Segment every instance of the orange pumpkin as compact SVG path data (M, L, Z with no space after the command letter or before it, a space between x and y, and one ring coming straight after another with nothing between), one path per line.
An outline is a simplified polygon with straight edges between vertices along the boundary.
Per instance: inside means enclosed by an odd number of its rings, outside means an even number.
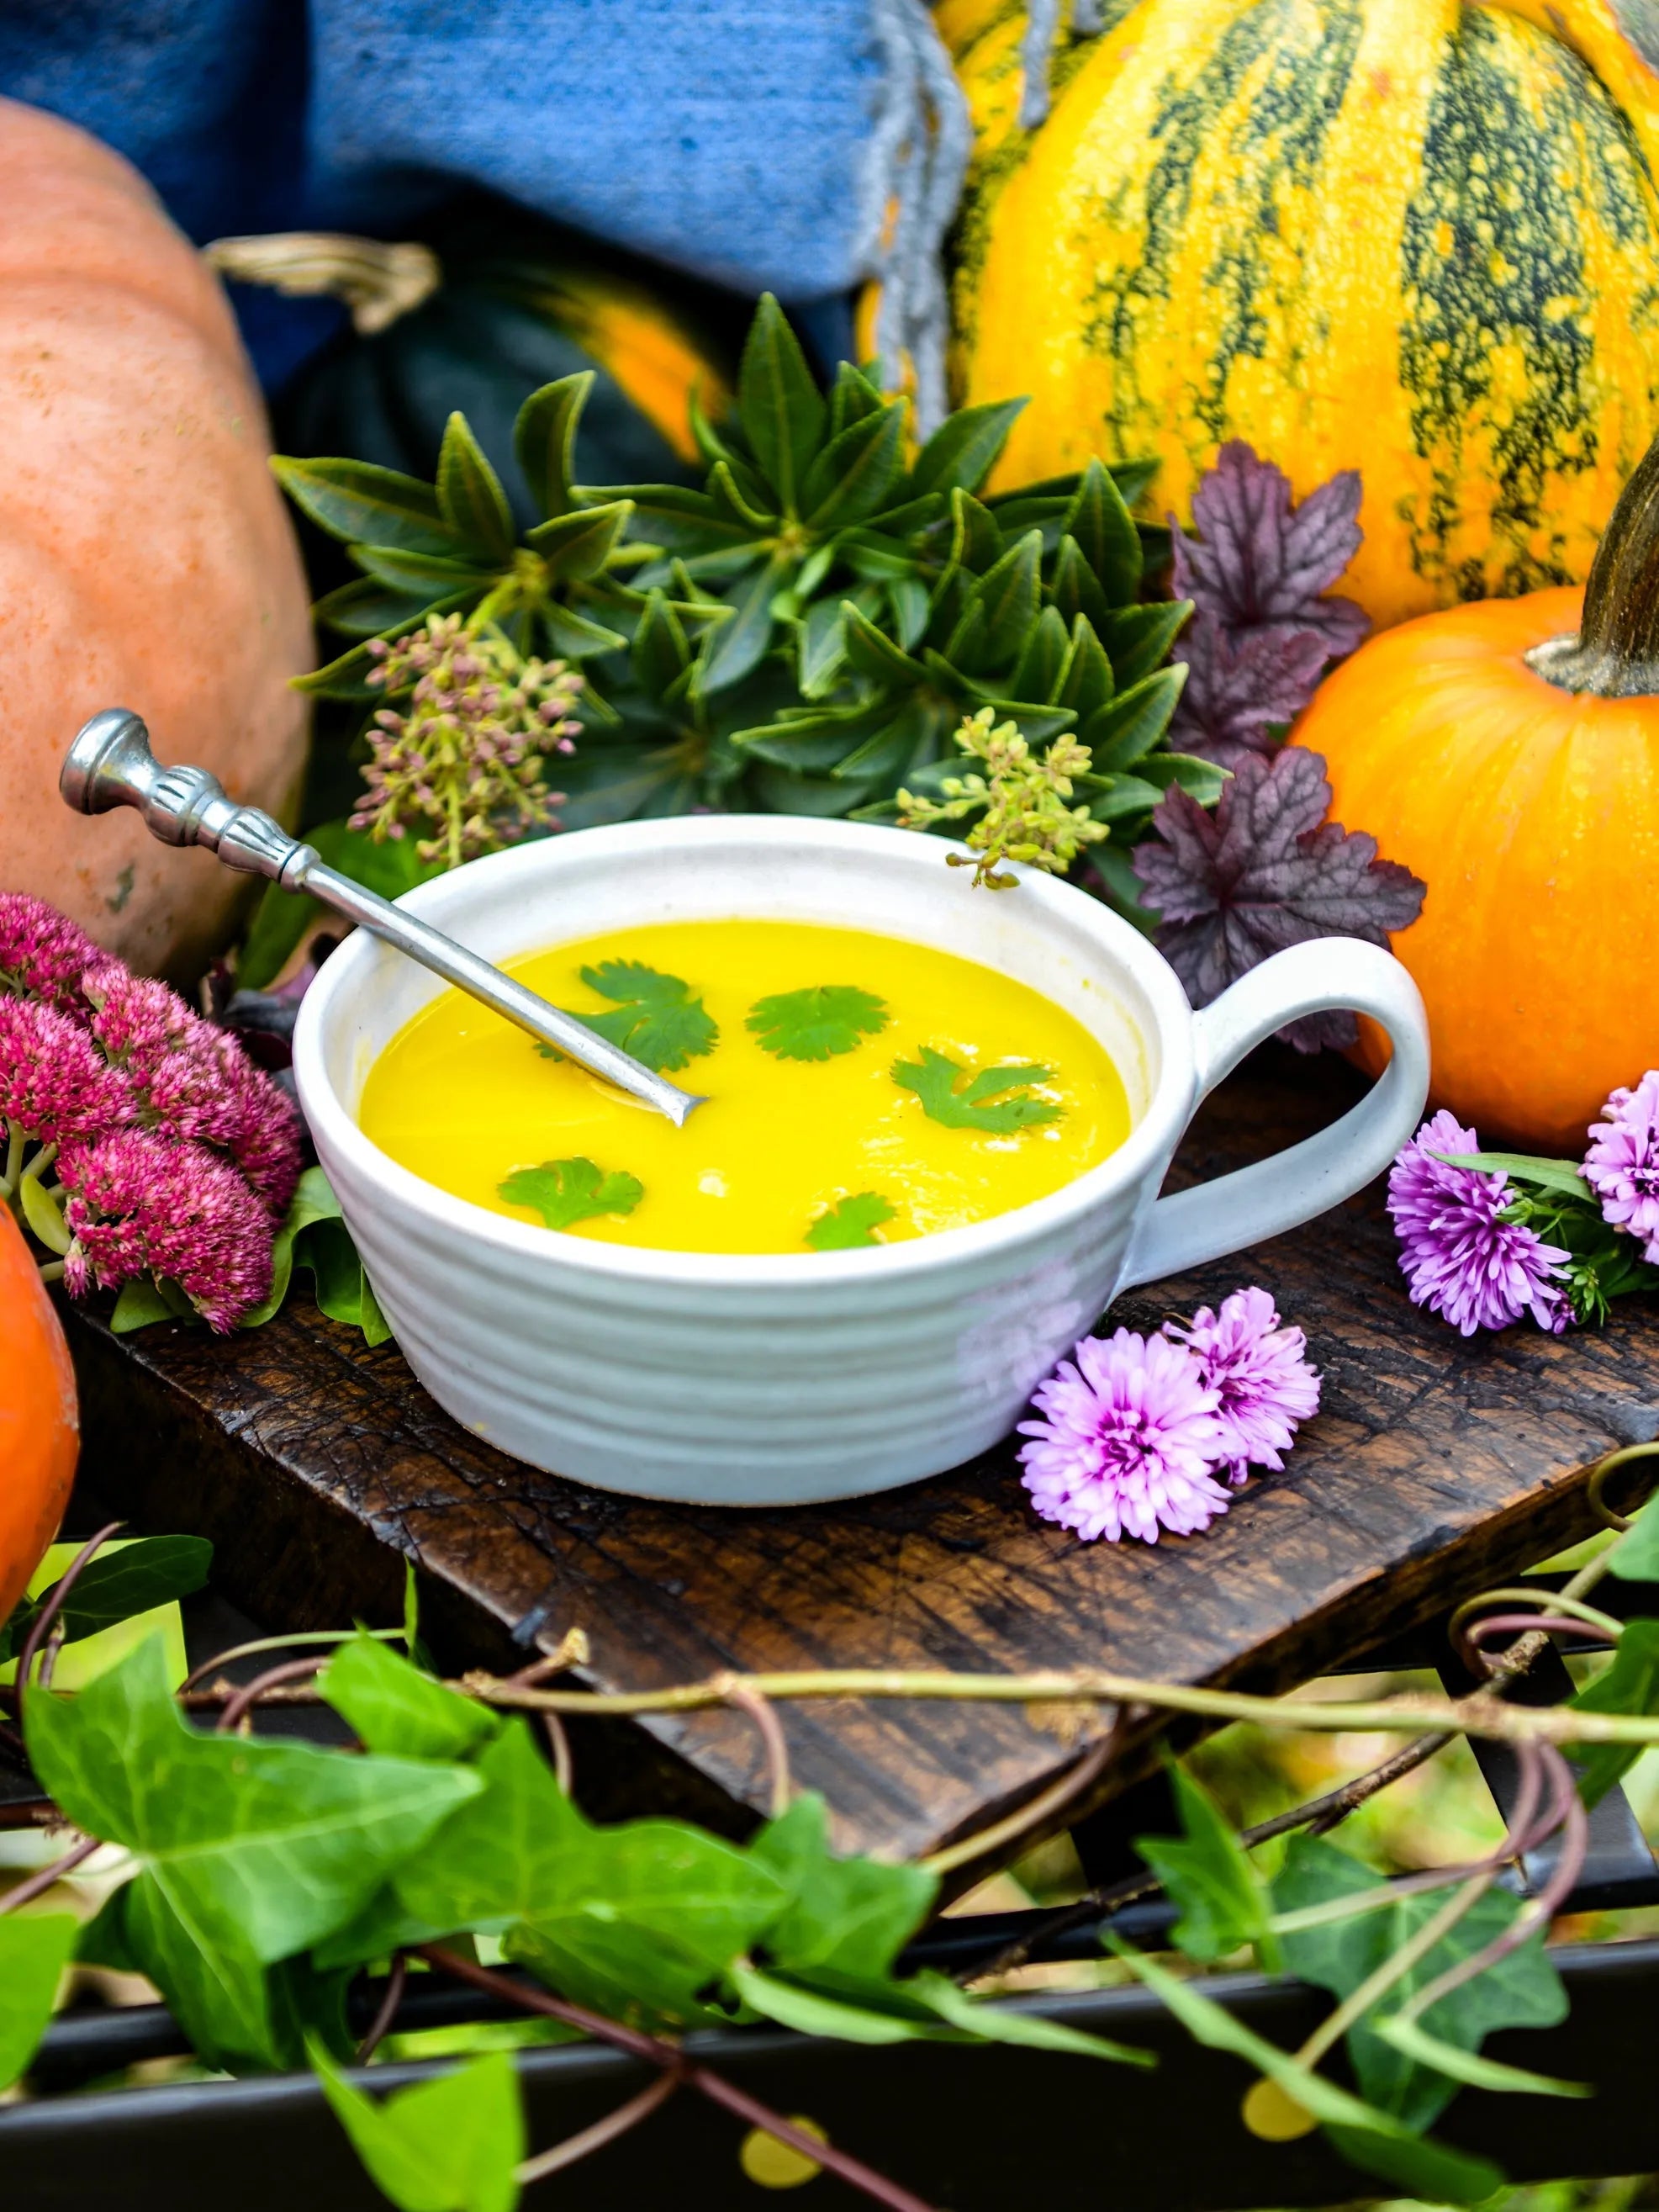
M1659 445L1633 474L1602 539L1587 587L1472 604L1420 618L1376 636L1324 683L1293 734L1328 762L1335 818L1373 833L1385 855L1411 866L1429 884L1422 917L1393 945L1424 993L1432 1036L1432 1099L1476 1127L1482 1140L1577 1157L1607 1093L1659 1064L1659 996L1652 970L1659 934ZM1365 1036L1359 1054L1374 1069L1382 1054L1377 1038Z
M17 1222L3 1203L0 1203L0 1623L9 1615L56 1533L68 1499L76 1463L79 1437L76 1392L70 1358L60 1324Z
M239 884L204 854L186 860L162 849L126 810L91 822L70 815L56 793L58 764L74 732L94 710L119 702L144 715L170 758L210 768L237 799L282 812L295 799L306 738L306 703L287 680L311 665L307 590L291 528L270 472L264 410L220 286L128 163L79 129L19 103L0 105L0 576L7 639L0 663L0 885L46 896L136 966L185 969L224 935Z

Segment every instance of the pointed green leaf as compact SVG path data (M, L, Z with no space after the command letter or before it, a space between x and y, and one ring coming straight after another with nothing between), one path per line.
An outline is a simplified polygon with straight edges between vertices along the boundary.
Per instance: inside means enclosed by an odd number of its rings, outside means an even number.
M1023 651L1008 683L1010 690L1022 698L1048 699L1057 694L1066 663L1069 643L1066 623L1055 607L1045 608L1028 634Z
M773 601L787 580L789 563L785 558L774 557L744 582L733 597L732 620L710 631L702 649L695 680L697 691L706 696L728 688L752 672L771 643L774 623Z
M1608 1561L1609 1572L1620 1579L1659 1581L1659 1498L1654 1498L1644 1506L1613 1550Z
M899 1987L939 2015L948 2025L982 2040L1017 2046L1085 2056L1151 2069L1158 2064L1157 2054L1071 2028L1062 2023L1005 2006L972 1998L945 1976L927 1971L901 1982Z
M852 364L843 361L839 366L830 398L829 434L832 440L853 424L877 413L890 402L878 386Z
M359 701L383 700L384 694L365 680L378 664L365 645L358 643L334 660L306 675L290 679L291 688L307 695Z
M921 641L927 627L930 609L928 593L919 576L912 574L890 580L888 586L888 596L897 641L908 653Z
M1042 544L1041 535L1034 530L1018 541L980 580L974 596L985 623L983 651L988 660L999 665L1013 660L1022 650L1025 636L1036 617L1039 602Z
M207 1583L214 1548L209 1540L179 1534L135 1540L100 1553L82 1570L58 1614L67 1642L74 1643L201 1589ZM33 1620L56 1600L58 1585L52 1583L34 1598L22 1601L6 1626L15 1648L25 1639ZM10 1656L0 1647L0 1658Z
M633 536L671 552L696 553L750 544L753 535L749 526L721 513L708 493L675 485L635 485L611 488L605 495L606 502L627 502L633 509Z
M355 544L350 550L351 558L366 574L395 591L421 599L423 605L476 586L481 588L495 580L496 572L466 561L368 544Z
M744 346L738 376L738 406L740 422L758 466L787 510L798 513L798 496L810 465L824 436L828 410L799 343L774 295L763 294Z
M886 584L917 578L917 564L914 552L899 540L872 529L848 528L834 541L838 556L863 580Z
M735 746L781 767L799 772L829 769L844 758L852 748L887 720L890 708L886 702L803 711L789 710L769 723L733 732L731 741Z
M1114 673L1093 626L1080 616L1073 623L1066 661L1059 684L1053 695L1055 703L1074 710L1080 726L1113 696Z
M513 517L501 483L464 416L456 410L448 417L439 459L436 489L440 512L446 523L469 544L477 546L494 561L510 561L514 544Z
M885 782L896 788L927 756L925 747L939 719L939 709L918 695L903 697L896 713L834 768L833 775L841 781Z
M1395 2017L1371 2021L1374 2033L1409 2059L1461 2083L1498 2094L1529 2094L1584 2099L1596 2094L1593 2084L1570 2081L1502 2063L1428 2034L1417 2021Z
M1182 1915L1171 1932L1176 1946L1190 1958L1213 1964L1245 1946L1261 1946L1263 1965L1272 1971L1279 1969L1278 1944L1268 1926L1268 1894L1249 1855L1208 1795L1173 1760L1166 1765L1184 1833L1181 1838L1139 1837L1133 1847L1153 1871Z
M514 2212L520 2196L515 2171L526 2155L525 2129L516 2072L509 2053L489 2052L450 2072L395 2092L382 2103L374 2102L316 2050L312 2056L325 2095L375 2186L402 2212Z
M1029 402L1023 398L1008 401L987 403L963 408L946 418L924 445L911 471L911 484L915 492L963 490L976 493L1000 453L1014 422Z
M765 1933L767 1954L782 1971L808 1973L825 1966L849 1975L885 1975L905 1943L926 1919L938 1893L938 1877L915 1865L830 1855L824 1801L817 1793L804 1792L784 1814L763 1828L750 1844L750 1854L775 1873L788 1892L788 1906Z
M1142 552L1139 534L1117 485L1097 460L1091 458L1082 472L1076 492L1064 519L1064 531L1078 545L1109 605L1122 606L1135 602L1141 583Z
M1135 461L1115 461L1108 465L1109 472L1124 504L1130 508L1152 483L1157 474L1158 464L1154 459Z
M345 637L368 638L413 629L430 603L430 595L390 590L371 579L359 579L341 586L316 602L312 610L314 623Z
M465 550L459 534L442 516L434 488L414 477L366 462L341 459L301 459L276 455L270 465L284 490L313 521L331 536L348 542L398 548L408 552L455 556Z
M1110 608L1107 599L1074 539L1067 536L1060 539L1055 554L1048 590L1054 605L1068 624L1083 617L1098 629L1109 622Z
M137 1884L153 1886L203 1949L243 1945L264 1964L306 1948L352 1915L393 1866L418 1849L447 1814L481 1788L475 1776L462 1770L368 1756L356 1759L298 1743L204 1735L190 1726L174 1703L162 1639L153 1637L71 1699L36 1689L25 1696L26 1735L36 1773L70 1819L88 1832L127 1847L138 1863Z
M904 406L894 401L879 413L848 427L819 452L808 468L800 491L800 507L808 526L817 531L841 530L877 514L902 474Z
M623 535L634 510L626 500L574 511L538 525L526 535L526 542L546 561L550 580L575 580L592 577L602 572Z
M825 695L832 690L847 659L843 617L840 603L828 600L817 602L809 607L799 633L797 653L798 681L803 697L811 700Z
M890 687L907 688L925 680L926 669L877 629L849 599L842 603L847 655L855 669L872 681Z
M774 531L779 520L763 482L740 463L717 461L708 477L710 495L719 515L754 535Z
M1002 531L993 513L969 493L957 489L951 495L952 532L950 561L975 576L987 574L1004 556L1005 542Z
M573 606L550 601L538 611L538 620L556 655L574 661L625 648L629 641L621 634L589 618ZM592 693L584 693L584 705L592 706Z
M1158 669L1116 694L1110 702L1091 715L1079 731L1080 740L1091 750L1093 773L1104 775L1127 770L1147 758L1165 735L1185 682L1186 668L1181 665Z
M1486 1151L1471 1153L1438 1153L1432 1155L1455 1165L1501 1174L1534 1188L1553 1191L1574 1200L1596 1203L1590 1188L1576 1162L1513 1153Z
M408 1759L465 1761L500 1733L501 1721L488 1708L447 1688L387 1648L384 1641L360 1633L335 1652L318 1684L324 1699L343 1717L368 1751Z
M649 594L630 649L630 663L636 683L649 697L657 701L690 665L691 651L682 623L661 590L654 588Z
M75 1949L80 1925L72 1913L13 1913L0 1919L0 2093L10 2088L26 2073L39 2047L52 2013L59 1979Z
M545 517L556 518L568 513L574 503L572 494L574 442L580 419L594 381L594 372L589 369L552 382L531 393L520 410L514 428L514 449L538 511Z
M1109 659L1118 688L1127 690L1162 664L1192 611L1192 602L1181 601L1117 609L1100 629L1101 641Z
M1611 1664L1570 1701L1573 1711L1649 1715L1659 1713L1659 1620L1633 1620L1624 1626ZM1636 1763L1640 1747L1604 1743L1576 1750L1572 1759L1579 1773L1579 1792L1586 1805L1592 1806Z

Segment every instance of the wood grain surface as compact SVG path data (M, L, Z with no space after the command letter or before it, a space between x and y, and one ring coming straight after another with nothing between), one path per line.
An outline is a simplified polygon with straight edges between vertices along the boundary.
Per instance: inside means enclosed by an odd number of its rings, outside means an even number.
M216 1541L218 1582L256 1617L289 1627L398 1618L404 1558L418 1561L434 1640L447 1662L522 1661L579 1624L592 1639L591 1686L641 1687L732 1669L860 1666L1010 1669L1091 1664L1267 1690L1290 1686L1583 1532L1583 1470L1612 1445L1659 1436L1659 1312L1629 1300L1606 1330L1550 1340L1528 1325L1467 1343L1408 1304L1377 1188L1293 1236L1121 1301L1113 1320L1141 1328L1256 1281L1307 1331L1325 1396L1284 1474L1254 1480L1212 1530L1154 1547L1085 1545L1029 1513L1009 1446L931 1483L835 1506L739 1513L639 1503L596 1492L514 1462L460 1429L423 1394L392 1346L372 1351L301 1301L267 1328L226 1340L167 1324L118 1340L85 1313L71 1327L83 1387L87 1468L98 1492L143 1529L198 1529ZM1039 1709L840 1702L790 1708L784 1717L796 1779L827 1794L843 1844L909 1855L974 1831L1056 1779L1084 1748ZM724 1710L681 1721L591 1728L577 1746L585 1791L602 1811L661 1798L738 1831L765 1801L763 1764L751 1723ZM1204 1109L1171 1179L1188 1182L1273 1151L1343 1111L1361 1085L1343 1063L1302 1063L1275 1048L1258 1055Z

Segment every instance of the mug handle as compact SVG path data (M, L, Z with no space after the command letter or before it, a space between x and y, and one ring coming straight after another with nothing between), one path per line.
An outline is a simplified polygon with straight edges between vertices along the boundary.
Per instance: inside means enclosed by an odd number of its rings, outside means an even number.
M1328 937L1290 947L1255 968L1194 1018L1196 1106L1249 1051L1292 1019L1323 1010L1351 1010L1370 1016L1386 1030L1393 1047L1389 1064L1367 1096L1332 1126L1267 1159L1156 1201L1139 1227L1120 1291L1163 1278L1276 1237L1342 1202L1384 1170L1419 1124L1427 1097L1430 1067L1429 1033L1422 999L1410 974L1391 954L1361 939Z

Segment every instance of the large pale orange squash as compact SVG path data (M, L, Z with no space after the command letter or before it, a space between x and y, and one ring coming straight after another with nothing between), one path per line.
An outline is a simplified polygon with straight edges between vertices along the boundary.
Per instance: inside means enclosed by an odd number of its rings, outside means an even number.
M1607 1095L1659 1064L1659 993L1653 966L1659 939L1659 445L1637 469L1610 521L1583 597L1567 588L1475 604L1421 617L1374 637L1322 684L1293 734L1328 762L1335 818L1372 832L1384 852L1427 879L1422 917L1393 943L1425 995L1432 1039L1432 1098L1476 1127L1482 1140L1577 1158ZM1367 1036L1360 1055L1376 1066L1382 1048Z
M311 665L306 588L290 526L267 469L266 422L219 284L131 166L86 133L39 111L4 100L0 106L0 602L6 612L0 671L0 886L46 896L122 957L145 969L187 967L224 933L238 883L205 855L169 854L125 811L93 820L70 815L57 795L58 763L79 724L96 708L123 703L146 718L168 758L207 766L237 799L281 812L295 800L305 745L306 704L287 680Z
M0 1624L3 1624L57 1531L70 1495L79 1444L77 1396L70 1358L60 1324L24 1237L6 1204L0 1202Z

